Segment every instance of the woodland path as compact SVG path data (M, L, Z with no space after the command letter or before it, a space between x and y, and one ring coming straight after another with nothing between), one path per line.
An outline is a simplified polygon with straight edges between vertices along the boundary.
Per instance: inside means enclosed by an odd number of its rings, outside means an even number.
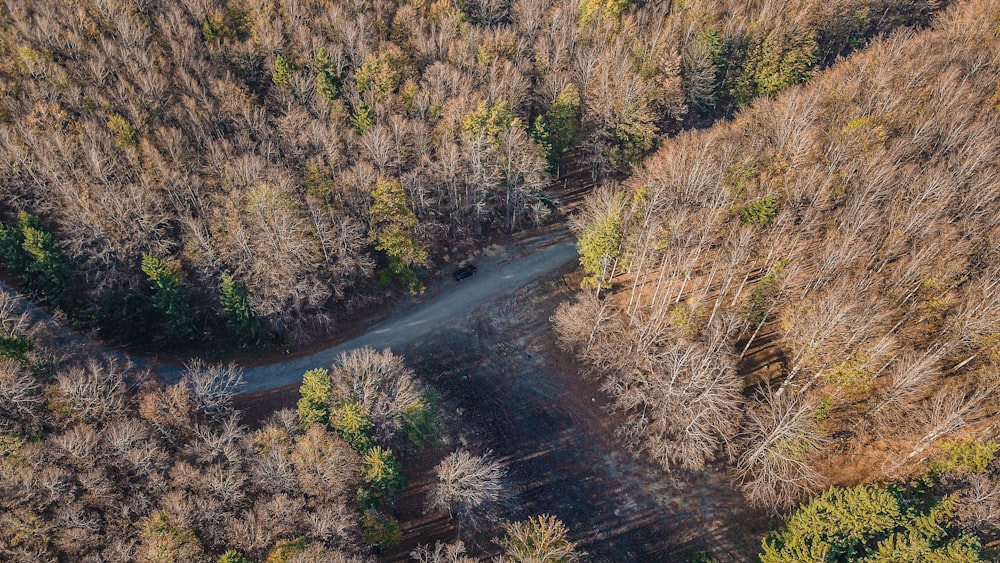
M421 342L432 333L451 324L462 323L476 308L513 292L519 288L558 269L576 258L576 240L565 227L557 227L504 245L494 245L484 250L477 263L479 273L458 283L452 278L450 272L431 282L425 296L400 305L396 314L372 327L357 337L310 354L267 365L259 365L242 369L245 382L241 393L256 393L299 382L306 371L321 367L329 367L337 356L343 352L367 346L379 349L389 348L400 354L410 346ZM60 345L93 345L87 337L51 320L48 314L25 299L17 299L33 323L41 322L49 325L50 333ZM126 359L140 367L148 367L165 382L176 382L183 371L184 367L132 357L97 345L119 359ZM0 282L0 290L12 295L17 295L13 289Z
M477 307L511 293L530 282L544 276L577 258L576 241L564 228L504 246L495 245L486 251L477 263L478 273L457 283L450 275L427 290L434 295L419 302L408 309L372 327L360 336L314 353L275 364L245 368L243 372L246 383L242 390L247 393L263 391L300 381L304 372L319 367L329 367L335 358L343 352L367 346L379 349L388 348L401 354L410 346L421 342L434 332L451 324L464 324L466 319ZM173 374L161 369L159 373L169 379Z

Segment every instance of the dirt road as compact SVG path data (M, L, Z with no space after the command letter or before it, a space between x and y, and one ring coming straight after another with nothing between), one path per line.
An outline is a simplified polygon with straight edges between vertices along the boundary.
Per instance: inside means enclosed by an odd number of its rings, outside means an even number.
M464 324L465 318L479 306L508 294L574 260L576 256L575 240L564 229L523 241L512 247L493 247L481 256L477 263L479 273L458 283L449 275L427 291L433 295L413 305L410 309L374 326L358 337L312 354L275 364L244 369L245 393L258 392L301 381L304 372L319 367L328 367L339 354L345 351L368 346L378 349L390 348L398 354L427 338L433 332L451 324ZM173 378L179 375L177 368L166 367L159 370L162 376Z
M299 382L304 372L319 367L328 367L341 352L367 346L379 349L389 348L399 353L420 342L433 332L451 324L463 324L465 318L481 305L509 294L528 283L562 267L576 258L575 240L565 228L558 228L505 246L495 245L486 249L477 259L478 273L458 283L446 272L430 284L425 296L413 301L400 312L355 338L311 354L268 365L245 368L243 372L246 383L241 392L250 393L263 391ZM32 321L46 323L60 346L66 345L83 346L89 338L52 321L46 313L25 299L17 298L18 308L27 311ZM152 363L102 347L108 353L129 360L139 367L151 367L156 374L168 383L178 380L184 368L174 365ZM14 297L20 297L14 290L0 282L0 290Z

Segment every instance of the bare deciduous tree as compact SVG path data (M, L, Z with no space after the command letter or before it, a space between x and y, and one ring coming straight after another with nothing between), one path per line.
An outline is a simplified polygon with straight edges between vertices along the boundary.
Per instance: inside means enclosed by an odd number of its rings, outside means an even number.
M0 430L6 433L23 434L34 434L40 429L46 417L46 413L41 384L16 361L11 359L2 359L0 363Z
M980 533L995 534L1000 528L1000 481L995 475L983 474L971 474L964 477L964 483L958 491L959 502L956 511L956 516L963 527Z
M742 434L742 449L737 464L737 481L749 500L755 505L775 508L791 506L813 490L821 478L809 461L809 456L825 441L816 421L814 408L805 398L791 393L780 394L767 389L758 408L748 413L748 419Z
M331 374L335 401L343 404L358 403L372 422L379 436L387 440L393 439L402 427L404 414L407 409L419 401L421 391L414 374L403 362L402 358L387 350L379 352L369 347L342 353L335 362Z
M461 540L446 544L439 541L435 542L433 547L422 544L410 553L411 559L419 563L477 563L477 559L468 556L465 552L465 546Z
M120 366L113 359L105 364L92 359L82 365L75 365L57 375L54 396L70 410L74 416L84 421L101 424L106 423L109 419L119 416L127 406L129 381L128 376L133 367L128 365Z
M195 408L207 417L220 421L232 413L232 398L237 393L244 383L241 369L234 364L224 365L210 365L201 360L195 360L186 366L181 381L190 392Z
M460 526L468 525L474 528L482 517L489 514L493 505L501 499L504 491L503 482L507 471L498 461L492 458L489 452L481 456L475 456L464 449L448 455L436 467L437 482L430 492L427 501L429 509L445 511L458 518Z

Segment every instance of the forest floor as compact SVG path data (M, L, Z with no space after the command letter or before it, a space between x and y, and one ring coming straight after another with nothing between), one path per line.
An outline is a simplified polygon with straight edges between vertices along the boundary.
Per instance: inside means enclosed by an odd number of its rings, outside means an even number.
M483 526L483 533L467 528L460 533L447 515L424 513L426 493L434 480L434 466L447 454L461 448L480 454L489 451L508 467L508 498L491 515L496 520L514 521L545 513L559 517L591 561L689 561L695 553L705 549L720 561L749 561L758 550L759 539L767 529L767 517L749 510L722 467L698 472L665 472L633 455L614 432L622 420L611 412L609 400L596 382L580 377L581 365L559 348L549 319L560 302L569 299L580 281L571 264L552 275L533 282L506 297L479 305L469 316L426 334L404 352L407 361L441 396L441 409L447 430L437 445L405 457L404 468L411 481L397 505L404 536L402 544L379 558L386 561L405 561L409 552L419 544L462 538L473 553L489 552L491 535L501 531L495 523ZM250 418L262 416L280 406L293 407L298 397L296 385L239 398L240 406L251 410Z

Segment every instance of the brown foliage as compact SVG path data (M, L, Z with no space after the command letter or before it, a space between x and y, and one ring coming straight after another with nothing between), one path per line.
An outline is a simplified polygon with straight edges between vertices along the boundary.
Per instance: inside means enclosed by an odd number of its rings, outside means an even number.
M998 114L994 106L999 59L983 52L983 45L997 46L996 31L976 17L995 22L996 2L974 2L947 10L928 31L888 36L801 87L746 108L732 123L669 140L619 192L632 206L624 220L623 261L612 294L600 300L584 294L553 317L562 340L579 352L630 418L626 430L647 451L652 440L662 442L662 462L701 458L698 436L670 435L671 429L691 427L675 421L702 393L676 393L678 382L691 382L702 357L742 368L743 381L729 370L732 395L747 387L750 407L735 453L740 482L751 500L770 507L787 505L821 481L807 452L820 447L832 459L874 435L891 444L898 461L885 474L914 470L931 444L958 432L980 434L993 421L997 326L997 232L1000 213ZM580 216L597 215L608 197L593 197ZM771 380L775 391L761 394L751 387ZM823 446L822 428L840 438ZM787 15L773 10L777 22Z

